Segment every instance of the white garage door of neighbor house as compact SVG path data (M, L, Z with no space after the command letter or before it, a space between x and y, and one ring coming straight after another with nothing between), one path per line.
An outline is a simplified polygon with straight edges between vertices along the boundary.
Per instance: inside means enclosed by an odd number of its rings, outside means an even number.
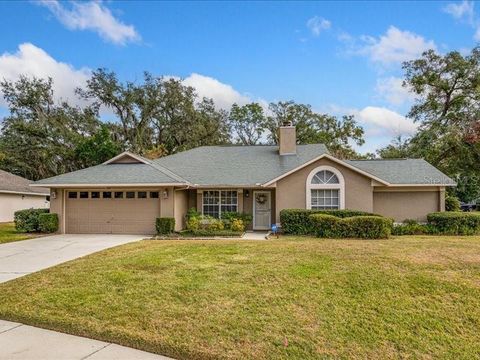
M159 191L94 191L86 190L84 191L67 191L66 196L66 233L85 233L100 234L104 233L121 234L155 234L155 221L160 213Z

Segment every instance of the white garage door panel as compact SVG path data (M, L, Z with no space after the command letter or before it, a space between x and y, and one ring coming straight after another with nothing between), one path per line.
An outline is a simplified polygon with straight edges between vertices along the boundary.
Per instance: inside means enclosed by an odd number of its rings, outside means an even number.
M142 199L71 199L67 197L66 204L66 233L103 233L126 234L155 234L155 220L159 215L159 199L152 199L150 198Z

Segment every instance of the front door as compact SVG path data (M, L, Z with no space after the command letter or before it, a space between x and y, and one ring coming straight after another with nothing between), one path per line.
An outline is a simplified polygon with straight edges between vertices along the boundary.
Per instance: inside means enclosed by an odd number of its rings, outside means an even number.
M254 207L253 228L255 230L266 230L270 229L271 225L271 192L267 191L254 191L253 194Z

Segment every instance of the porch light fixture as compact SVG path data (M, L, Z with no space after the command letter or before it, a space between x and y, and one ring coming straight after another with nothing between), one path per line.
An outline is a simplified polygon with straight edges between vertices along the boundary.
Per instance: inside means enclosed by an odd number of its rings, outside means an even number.
M249 194L250 196L249 191L248 189L246 190L245 191L245 197L248 198L249 198Z
M52 190L51 193L51 197L52 199L56 199L57 195L57 194L56 190Z
M162 193L164 199L167 199L168 197L168 189L164 189L164 191Z

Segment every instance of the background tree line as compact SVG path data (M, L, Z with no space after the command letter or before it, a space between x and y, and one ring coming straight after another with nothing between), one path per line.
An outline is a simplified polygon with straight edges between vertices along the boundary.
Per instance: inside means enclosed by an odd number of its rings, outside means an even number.
M377 155L383 158L423 158L457 181L458 187L449 191L454 192L462 201L472 201L480 198L480 48L473 49L469 55L464 56L456 51L441 55L432 50L426 52L418 59L403 63L404 75L404 81L403 85L415 94L416 100L407 116L419 124L419 128L414 136L404 139L398 137L388 146L377 151Z
M257 102L241 106L234 104L229 112L217 109L212 99L198 97L193 88L183 85L181 80L154 76L146 72L141 83L121 82L115 73L101 68L94 72L84 88L78 88L76 93L87 105L81 107L70 104L66 101L56 102L54 98L52 78L47 80L22 76L15 82L3 80L0 84L0 88L10 113L3 119L0 136L0 167L7 171L35 180L99 164L126 149L151 159L204 145L233 144L251 145L264 143L273 144L277 143L277 127L286 121L291 121L297 125L299 142L304 144L323 142L338 156L347 157L357 156L350 143L363 144L363 130L350 115L340 118L314 112L309 105L297 104L292 101L269 104L269 116ZM114 115L115 121L102 121L101 114Z
M0 84L0 89L10 112L2 121L0 137L0 168L33 180L44 178L98 164L125 150L154 158L204 145L233 144L252 145L277 143L277 127L286 121L292 121L297 127L297 139L300 144L324 143L335 156L342 158L378 157L385 158L424 158L444 172L458 181L457 195L464 201L480 198L480 48L475 48L466 56L455 51L442 55L428 50L418 59L403 63L405 87L415 94L416 100L407 116L419 124L417 133L409 138L395 138L389 146L378 150L376 154L361 156L351 146L364 144L364 132L352 116L337 117L315 112L310 105L286 101L270 103L266 108L255 102L243 106L235 104L227 111L216 108L212 99L200 98L192 87L184 86L181 80L154 76L146 72L141 82L121 82L115 73L101 68L93 72L85 87L77 89L77 95L89 105L78 107L65 101L55 102L52 81L24 76L14 82L3 80ZM114 121L105 121L100 114L114 115Z

